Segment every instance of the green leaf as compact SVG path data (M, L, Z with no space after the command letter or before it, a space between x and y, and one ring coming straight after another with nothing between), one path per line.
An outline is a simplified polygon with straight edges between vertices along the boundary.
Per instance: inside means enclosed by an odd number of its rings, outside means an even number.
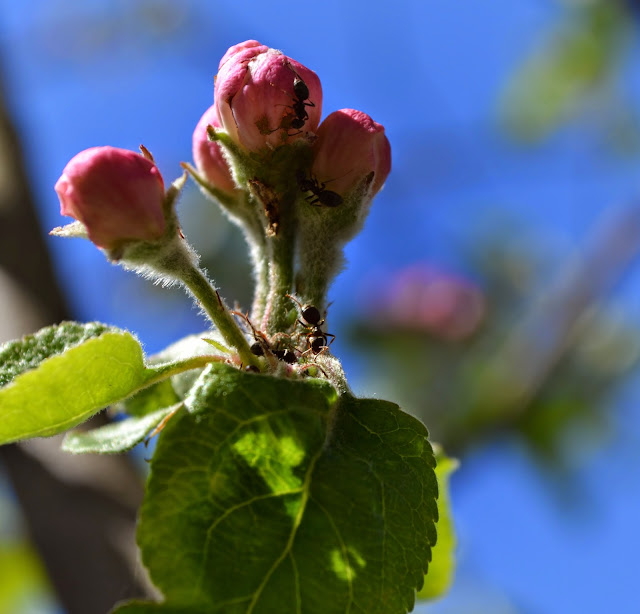
M50 358L61 354L73 347L100 336L106 332L123 332L118 329L96 322L84 324L73 322L64 322L58 325L43 328L35 334L26 336L20 340L12 341L0 346L0 388L8 385L18 376L27 371L37 368L41 363Z
M176 393L172 381L168 378L146 388L119 404L118 408L130 415L136 417L142 417L155 412L160 408L164 408L176 404L181 400ZM179 377L192 374L190 372L185 374L181 374L174 377Z
M11 342L0 347L0 370L3 386L0 390L0 445L25 438L54 435L75 426L106 406L121 401L145 388L171 378L188 389L202 368L211 363L225 360L217 355L198 353L184 356L176 360L146 367L141 345L129 332L97 323L83 324L68 322L60 325L46 328L21 340ZM137 408L141 415L159 409L158 402L174 403L181 392L171 393L166 386L158 385L152 395L152 402L144 395ZM195 371L195 375L189 376L187 371Z
M82 432L72 432L67 434L62 445L62 449L68 452L76 454L87 453L118 453L127 451L139 443L171 414L176 412L183 405L179 405L158 410L142 417L134 417L88 431Z
M192 370L179 373L144 389L132 397L123 401L119 406L122 411L133 416L142 416L155 411L175 404L183 399L198 377L201 369L192 369ZM215 344L209 343L215 339L204 340L204 334L210 337L220 334L215 331L210 331L195 335L190 335L174 343L161 352L149 358L150 365L176 364L194 357L212 355L212 344L217 350L219 343Z
M438 506L439 518L437 525L437 532L438 536L436 545L432 549L432 561L429 568L429 572L425 578L425 584L418 594L418 599L425 600L432 600L440 598L448 592L453 582L454 578L456 563L455 557L456 539L449 493L449 476L458 468L458 461L447 457L438 446L433 446L436 453L437 466L435 470L438 482L439 492Z
M142 350L138 341L127 332L95 323L83 325L75 323L64 323L58 326L48 327L35 334L5 345L0 351L0 370L3 374L4 387L0 389L0 444L32 437L54 435L78 424L103 408L131 394L144 385L155 372L145 369Z
M320 379L291 380L241 372L225 365L210 366L190 404L198 413L184 413L171 420L160 436L141 513L138 536L144 562L166 599L164 607L142 605L118 610L119 614L153 612L260 614L275 612L303 612L307 614L403 614L413 608L416 590L422 586L435 538L437 483L434 471L435 461L424 426L390 402L339 397L333 387Z
M210 613L206 610L189 609L187 613L181 606L175 607L165 604L135 601L123 604L112 610L112 614L208 614Z

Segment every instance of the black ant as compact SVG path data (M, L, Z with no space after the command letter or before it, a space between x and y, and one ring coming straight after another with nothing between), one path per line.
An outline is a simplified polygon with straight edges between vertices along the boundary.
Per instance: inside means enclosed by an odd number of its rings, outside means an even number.
M296 299L292 296L287 294L286 296L295 302L299 307L302 320L297 321L307 330L306 339L308 348L302 355L308 352L311 352L316 355L321 353L332 344L335 339L335 335L322 331L321 327L326 320L322 318L319 309L312 305L303 305Z
M306 121L310 118L306 108L317 106L309 98L310 93L307 85L304 81L291 66L287 63L288 68L294 73L293 90L293 96L288 92L284 92L292 98L293 102L291 105L279 105L291 109L291 113L288 112L283 115L279 126L272 130L267 130L267 134L283 129L288 132L291 128L299 131L289 137L300 133Z
M297 172L297 179L299 187L302 192L311 192L312 194L304 199L311 205L318 207L337 207L343 203L343 198L336 192L326 189L327 182L321 183L315 177L311 176L307 178L302 170Z
M305 123L310 118L306 108L309 107L315 107L315 104L309 100L309 90L307 85L298 75L294 78L293 87L294 95L293 104L289 106L293 112L293 117L289 124L290 128L298 130L302 129Z
M241 317L248 325L254 337L254 343L251 344L250 349L251 353L256 356L274 356L278 359L288 364L292 364L297 363L298 359L294 352L289 349L273 349L266 336L262 331L257 330L251 322L247 314L236 310L231 312L234 315ZM245 370L249 370L250 364Z
M288 349L278 349L273 351L273 352L278 359L288 364L293 364L298 362L298 358L292 350Z

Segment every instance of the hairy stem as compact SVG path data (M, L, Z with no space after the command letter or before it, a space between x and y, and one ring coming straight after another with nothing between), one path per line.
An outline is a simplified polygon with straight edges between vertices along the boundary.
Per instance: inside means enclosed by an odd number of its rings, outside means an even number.
M245 365L256 364L256 357L251 353L249 345L243 333L219 294L210 283L201 270L195 266L183 269L182 274L179 278L192 293L228 344L236 348L241 359Z
M287 331L288 326L288 316L291 306L290 300L285 296L292 291L294 272L294 243L295 239L292 232L287 232L271 238L270 243L271 250L270 254L271 258L269 269L269 290L263 322L263 328L270 334Z

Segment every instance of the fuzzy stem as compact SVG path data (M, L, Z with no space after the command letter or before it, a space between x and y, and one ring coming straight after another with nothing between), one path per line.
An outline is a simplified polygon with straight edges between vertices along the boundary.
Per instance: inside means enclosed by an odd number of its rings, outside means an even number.
M270 334L285 331L288 327L288 316L291 306L290 300L285 296L292 292L294 273L295 237L293 232L285 226L283 234L270 238L269 242L271 262L269 268L269 290L267 298L267 308L264 315L263 328Z
M155 365L147 368L148 378L141 388L145 388L158 382L186 371L195 369L202 368L213 362L226 362L225 358L218 355L198 355L189 358L165 364Z
M244 365L257 364L256 357L251 353L249 345L242 331L230 313L223 300L199 268L192 266L184 269L179 278L199 302L224 339L226 343L236 348Z
M252 321L259 322L263 319L267 303L269 287L269 266L267 258L263 256L259 258L252 255L253 270L255 283L254 297L252 302L251 317Z

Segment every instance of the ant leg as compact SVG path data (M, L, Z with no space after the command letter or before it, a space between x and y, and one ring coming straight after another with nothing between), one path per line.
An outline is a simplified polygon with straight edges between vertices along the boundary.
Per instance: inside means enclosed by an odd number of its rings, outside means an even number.
M284 296L295 302L302 311L302 305L299 300L296 299L296 298L289 294L287 294Z
M312 352L313 348L308 348L308 349L301 353L300 358L302 358L304 357L311 352Z

